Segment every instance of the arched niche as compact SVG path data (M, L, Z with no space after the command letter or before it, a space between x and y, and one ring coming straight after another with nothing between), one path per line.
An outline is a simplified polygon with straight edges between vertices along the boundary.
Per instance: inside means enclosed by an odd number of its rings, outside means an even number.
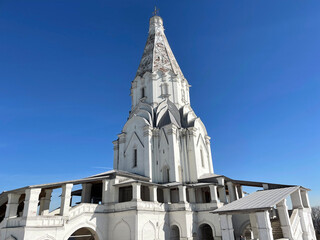
M199 226L198 233L198 240L214 240L213 233L213 231L210 225L204 223Z
M180 240L180 230L178 226L176 225L172 225L170 228L170 240Z

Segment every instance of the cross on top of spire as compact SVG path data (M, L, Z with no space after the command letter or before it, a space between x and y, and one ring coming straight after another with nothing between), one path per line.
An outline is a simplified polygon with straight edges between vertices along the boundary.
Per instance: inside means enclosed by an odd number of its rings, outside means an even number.
M155 10L153 12L153 16L158 16L159 12L159 8L158 10L156 6L155 5Z

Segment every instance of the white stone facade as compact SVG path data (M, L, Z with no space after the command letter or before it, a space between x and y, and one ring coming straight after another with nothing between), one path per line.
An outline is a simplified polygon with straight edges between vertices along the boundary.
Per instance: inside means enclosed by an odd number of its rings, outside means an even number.
M165 35L162 18L155 16L150 19L149 35L136 76L131 85L132 108L127 122L114 142L114 170L78 180L32 186L0 193L0 240L72 240L76 239L87 240L154 240L177 239L228 240L239 239L241 235L247 239L270 240L280 238L294 240L316 240L311 219L307 189L297 186L296 187L273 184L235 180L221 175L214 174L211 155L210 138L203 123L196 115L190 105L189 86L171 50ZM254 208L256 202L244 201L249 207L242 209L238 206L245 200L242 186L260 187L266 196L271 195L273 189L282 189L283 196L269 206ZM54 192L60 190L59 207L54 209ZM285 198L291 196L293 208L291 216L288 210Z

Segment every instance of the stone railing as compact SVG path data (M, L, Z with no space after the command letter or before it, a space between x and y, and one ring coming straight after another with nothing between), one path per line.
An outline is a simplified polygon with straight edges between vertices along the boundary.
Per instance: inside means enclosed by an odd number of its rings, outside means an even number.
M22 217L13 217L15 218L11 218L7 219L7 222L6 227L18 227L22 226Z
M164 211L165 207L163 203L147 201L127 201L129 202L114 203L110 203L112 204L105 205L105 209L104 212L115 212L122 211L130 209L135 210L157 211Z
M6 228L26 226L33 227L56 227L63 226L65 222L65 218L64 218L60 216L37 216L33 217L25 218L19 217L11 218L7 220Z
M194 203L196 204L192 204L192 210L195 211L212 211L218 208L218 207L217 203Z
M80 204L75 206L70 209L68 217L69 217L69 220L73 220L72 219L77 217L85 213L91 213L89 214L96 213L101 212L99 213L105 212L106 208L104 205L87 203L82 203Z

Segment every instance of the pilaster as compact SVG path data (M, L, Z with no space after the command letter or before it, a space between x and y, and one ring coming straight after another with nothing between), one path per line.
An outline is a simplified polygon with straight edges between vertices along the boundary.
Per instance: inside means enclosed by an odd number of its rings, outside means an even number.
M197 129L193 127L187 129L187 153L189 166L190 172L189 177L190 175L190 182L197 182L198 177L197 174L196 154L195 148L196 150L196 145Z
M171 179L171 174L170 177L170 181L176 182L180 182L183 180L181 179L180 178L180 172L179 172L181 169L180 162L180 158L179 156L180 152L178 143L177 138L177 127L173 124L169 124L171 125L167 125L168 129L167 132L169 144L171 147L170 146L169 158L172 159L173 165L173 169L170 169L170 173L173 175Z
M152 127L148 126L145 126L143 130L144 134L144 168L145 176L150 177L150 179L153 179L152 172L152 144Z
M207 135L206 137L205 135L205 140L209 155L209 157L208 164L210 173L213 173L214 172L212 160L211 146L210 141L211 138Z
M222 237L223 240L234 240L234 231L232 221L232 215L224 215L226 214L218 216L220 217L220 222Z

